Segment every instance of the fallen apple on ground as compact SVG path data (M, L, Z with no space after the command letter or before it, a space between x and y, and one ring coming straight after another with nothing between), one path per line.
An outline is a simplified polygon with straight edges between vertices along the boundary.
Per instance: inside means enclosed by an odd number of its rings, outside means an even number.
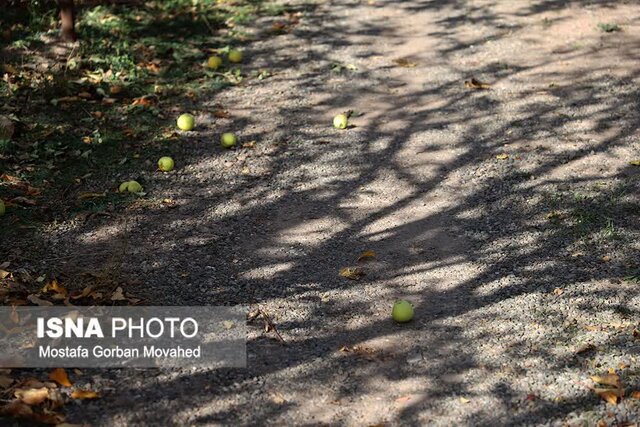
M221 66L223 62L221 58L218 56L211 56L210 58L209 56L207 63L207 67L211 69L216 70Z
M405 300L398 300L393 304L392 315L393 319L397 322L402 323L408 322L412 319L414 315L414 311L413 307L411 303Z
M158 162L158 169L164 172L168 172L174 169L174 162L172 158L170 157L164 156L166 157L161 157Z
M137 181L133 180L134 181L130 181L128 185L128 191L131 193L139 193L143 191L143 187Z
M229 50L228 57L229 61L233 63L238 63L242 61L243 55L241 51L233 49L235 50Z
M190 114L183 114L178 118L177 123L178 128L184 131L189 131L193 129L195 125L195 121L194 117Z
M230 148L236 145L237 141L237 140L236 136L232 133L223 133L221 137L221 146L225 148Z
M143 191L143 188L137 181L133 180L131 181L127 181L122 183L119 187L119 192L127 192L127 191L131 193L139 193Z
M346 114L339 114L334 117L333 122L334 127L338 129L344 129L347 127L348 123L348 118Z

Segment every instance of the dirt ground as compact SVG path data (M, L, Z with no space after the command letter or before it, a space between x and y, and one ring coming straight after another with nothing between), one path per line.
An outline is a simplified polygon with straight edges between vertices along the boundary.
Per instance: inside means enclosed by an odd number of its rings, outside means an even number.
M640 423L640 400L630 397L640 386L640 286L635 275L640 267L640 167L629 164L640 157L640 6L630 1L373 0L300 2L301 23L287 35L246 45L247 71L269 68L274 76L227 89L193 107L202 126L176 143L177 172L160 176L144 172L146 192L158 200L172 199L176 205L129 209L111 216L49 224L38 244L57 256L56 267L71 272L102 269L122 250L121 273L129 291L153 305L197 305L256 304L272 315L286 346L256 323L250 326L247 369L209 371L101 370L86 373L102 389L102 399L68 406L69 421L97 425L633 425ZM590 376L618 373L627 393L616 405L601 399ZM224 151L210 142L224 129L237 129L241 141L256 141L255 147ZM407 298L417 307L414 321L399 326L389 318L394 299ZM348 130L331 128L333 115L353 110ZM341 267L360 265L366 274L358 281L339 276ZM226 105L231 118L215 118L208 112L216 104ZM376 251L375 260L355 262L366 249ZM472 78L489 85L486 89L465 86ZM617 23L622 31L604 31L602 24ZM46 258L32 263L44 269L50 262Z

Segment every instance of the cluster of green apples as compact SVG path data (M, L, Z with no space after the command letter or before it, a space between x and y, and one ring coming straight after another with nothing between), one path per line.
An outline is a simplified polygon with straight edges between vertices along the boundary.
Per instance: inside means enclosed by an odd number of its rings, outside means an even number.
M223 65L223 60L220 56L214 55L208 58L207 62L207 66L209 69L216 70ZM228 52L227 57L228 61L232 63L239 63L242 61L243 57L242 51L235 49L233 49Z

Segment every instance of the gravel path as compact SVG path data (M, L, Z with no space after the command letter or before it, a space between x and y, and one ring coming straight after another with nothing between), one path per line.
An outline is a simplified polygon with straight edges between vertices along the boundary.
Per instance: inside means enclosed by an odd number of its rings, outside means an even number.
M202 126L176 143L177 173L147 176L146 190L155 200L174 199L176 207L153 206L129 210L116 219L97 219L84 225L62 224L49 229L51 252L84 254L116 249L127 240L123 275L140 284L127 290L159 305L208 305L257 302L272 315L288 345L283 346L257 324L250 327L248 369L221 371L97 371L90 373L105 392L102 399L69 408L71 421L108 425L580 425L640 423L640 400L626 399L614 406L596 396L590 376L616 371L629 392L640 389L640 341L637 336L640 295L638 283L621 280L640 265L639 169L628 164L639 156L640 6L618 1L402 1L372 0L299 3L303 21L290 33L247 46L247 72L267 67L274 75L216 95L209 103L192 105ZM416 304L416 320L404 326L391 322L390 305L401 296ZM223 152L212 140L223 130L236 129L242 142L256 141L255 147ZM354 264L362 251L375 250L376 259L362 264L366 274L359 282L339 277L339 268ZM341 132L330 127L333 115L353 109L352 127ZM231 119L217 119L209 113L217 103L229 108ZM473 90L463 84L472 77L491 84L490 90ZM604 33L597 23L620 23L623 32ZM268 20L255 28L269 28Z

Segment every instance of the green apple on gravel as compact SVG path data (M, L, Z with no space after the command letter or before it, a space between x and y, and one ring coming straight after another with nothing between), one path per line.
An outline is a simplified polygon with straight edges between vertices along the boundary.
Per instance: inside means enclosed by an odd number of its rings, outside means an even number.
M221 58L218 56L211 56L210 58L209 56L207 63L207 67L211 69L216 70L221 66L223 62Z
M239 50L234 49L229 51L228 56L228 60L233 63L239 63L243 60L243 55L241 51Z
M184 131L189 131L193 129L195 125L195 120L193 115L189 114L182 114L177 120L177 124L178 128Z
M127 192L127 191L131 193L140 193L143 191L143 187L137 181L133 180L131 181L123 182L119 187L119 192Z
M232 133L223 133L221 136L221 146L224 148L230 148L236 145L237 141L237 140L236 136Z
M345 129L348 125L348 118L346 114L339 114L334 117L333 122L333 126L338 129Z
M161 157L158 161L158 169L164 172L168 172L174 169L174 162L172 158L171 157L163 156L165 157Z
M408 322L412 319L414 315L414 311L413 307L411 303L405 300L397 300L393 306L392 312L392 316L395 321L399 323L403 323Z

